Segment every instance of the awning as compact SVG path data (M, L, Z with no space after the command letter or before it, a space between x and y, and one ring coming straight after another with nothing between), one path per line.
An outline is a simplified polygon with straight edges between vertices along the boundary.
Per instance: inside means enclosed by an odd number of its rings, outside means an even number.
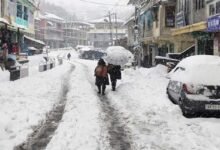
M207 22L203 22L205 21L197 23L194 24L179 28L172 30L172 35L174 36L183 34L188 33L190 33L196 31L203 31L207 29Z
M24 38L25 38L29 40L33 41L42 45L44 45L46 44L42 41L35 39L31 37L29 37L25 35L24 34Z
M9 24L9 22L4 18L0 18L0 23Z
M52 26L53 26L53 23L51 21L47 21L48 24Z

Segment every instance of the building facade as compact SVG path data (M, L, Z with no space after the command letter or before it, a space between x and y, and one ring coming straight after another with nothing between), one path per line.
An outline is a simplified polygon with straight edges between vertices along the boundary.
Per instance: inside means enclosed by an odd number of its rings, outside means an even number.
M214 54L213 47L213 38L209 32L207 32L207 9L206 11L207 2L204 0L192 0L194 1L189 0L181 1L182 0L177 0L176 26L175 30L173 32L173 36L177 38L179 37L186 36L194 40L195 48L195 54L205 54L212 55Z
M207 22L207 31L210 33L213 38L213 53L214 55L218 55L219 57L220 53L220 14L219 16L220 10L220 0L207 0L206 3L206 13L208 17Z
M125 28L126 26L127 41L127 46L130 51L134 51L133 50L135 39L134 30L135 22L135 18L133 14L129 19L128 17L128 19L124 24Z
M208 55L220 55L220 36L219 32L220 26L220 16L218 15L220 11L220 0L165 0L167 1L159 0L141 0L137 1L131 0L128 2L140 9L140 13L136 13L134 22L138 22L140 41L142 44L143 49L142 54L142 60L143 66L150 66L155 65L155 56L164 56L177 59L181 59L191 55L203 54ZM130 26L129 30L131 30L132 22L130 22ZM128 37L132 43L132 37ZM129 36L132 35L132 30Z
M64 35L64 39L65 47L74 47L74 48L78 45L88 45L88 34L89 30L93 27L93 25L88 23L77 21L65 21L63 25Z
M36 26L35 30L38 30L38 34L37 32L36 37L38 40L44 41L45 44L51 48L59 48L64 47L64 32L63 27L64 19L61 18L53 14L47 13L46 13L42 15L40 14L35 20L35 24Z
M94 28L90 30L88 36L88 40L89 44L95 46L93 47L105 49L109 46L118 44L117 43L116 40L125 37L126 33L126 30L124 26L123 25L124 23L125 22L119 19L117 21L113 19L114 20L109 21L105 18L101 18L101 19L90 21L91 24L94 24Z
M175 21L176 1L174 0L161 1L159 0L147 0L149 1L142 2L139 16L137 17L138 21L139 29L139 35L140 39L139 39L142 44L143 50L141 53L141 58L140 58L143 66L146 67L151 67L149 66L155 65L155 57L158 56L166 56L167 53L173 53L178 51L179 49L177 48L178 42L181 42L181 40L179 41L175 38L173 38L171 30L175 29Z
M0 42L1 48L4 43L6 43L8 47L8 54L14 54L14 53L18 54L21 52L25 51L24 46L24 35L34 36L34 15L36 8L34 2L34 0L1 0L1 4L0 10L1 8L0 30L0 34L1 44Z

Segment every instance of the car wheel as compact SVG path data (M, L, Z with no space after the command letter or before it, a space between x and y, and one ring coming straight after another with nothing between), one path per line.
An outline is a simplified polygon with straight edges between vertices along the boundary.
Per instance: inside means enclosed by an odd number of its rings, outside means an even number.
M179 100L179 105L181 109L183 116L185 116L187 118L192 118L193 116L193 114L190 110L186 109L184 103L182 99Z
M168 91L167 89L167 93L168 97L172 103L176 105L177 103L171 96Z

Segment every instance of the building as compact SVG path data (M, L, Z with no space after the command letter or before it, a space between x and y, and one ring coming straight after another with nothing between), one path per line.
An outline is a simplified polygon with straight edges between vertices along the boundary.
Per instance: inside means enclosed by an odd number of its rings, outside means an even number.
M64 19L61 18L53 14L47 13L43 14L39 14L39 15L35 20L35 24L36 26L35 30L39 32L36 34L36 38L39 40L44 41L45 44L51 48L59 48L64 47L64 34L63 27Z
M109 18L102 18L100 19L90 21L91 24L94 24L94 28L90 30L88 34L88 38L89 44L95 46L93 47L105 49L109 46L118 44L117 43L116 40L125 37L126 33L126 30L124 26L123 27L124 22L123 20L117 19L111 19L111 21L109 21Z
M176 38L180 38L186 36L188 37L184 39L191 39L195 46L195 50L193 54L203 54L212 55L214 54L213 43L213 39L212 35L208 32L207 31L207 8L206 10L207 2L204 0L177 0L177 4L176 9L177 7L176 16L176 27L174 31L173 29L173 36ZM189 55L191 55L190 52Z
M0 11L1 15L0 24L0 37L1 41L0 44L1 48L4 43L7 43L8 49L8 54L18 54L21 52L25 51L24 46L24 35L33 36L34 36L34 14L36 9L35 5L34 0L1 0L1 4Z
M173 53L179 51L179 49L177 46L180 41L176 41L178 40L172 36L171 32L175 27L175 21L176 1L174 0L169 0L165 1L157 0L146 0L148 1L143 1L142 0L140 9L135 13L138 15L134 18L138 19L134 21L138 22L139 35L139 43L141 43L143 49L140 53L142 65L145 67L150 67L155 64L155 57L158 56L166 56L167 53Z
M64 39L65 47L74 47L74 48L78 45L88 45L88 34L89 30L93 27L93 25L85 22L77 21L65 21L63 25L64 35Z
M206 13L208 17L207 22L207 30L211 35L212 38L213 36L213 51L214 55L218 55L219 57L220 53L220 14L219 16L220 10L220 0L207 0L206 3Z
M167 56L171 58L180 59L188 56L197 54L218 55L220 47L219 41L218 26L218 15L217 15L220 4L218 0L140 0L136 1L134 0L130 0L129 3L134 5L138 9L140 13L136 12L135 18L137 18L136 23L138 20L138 25L140 33L140 41L142 44L143 49L142 56L141 60L144 66L148 67L149 66L155 65L155 56ZM129 37L131 41L133 40Z
M135 16L133 15L129 18L128 19L124 24L125 28L126 26L126 30L127 34L126 32L127 36L127 46L130 51L132 51L134 46L135 38L134 32L135 20Z

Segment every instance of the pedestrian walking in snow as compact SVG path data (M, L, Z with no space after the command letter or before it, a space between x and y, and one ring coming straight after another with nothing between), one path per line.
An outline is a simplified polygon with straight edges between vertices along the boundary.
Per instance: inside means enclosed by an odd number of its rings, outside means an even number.
M110 78L112 87L112 91L115 91L116 89L117 80L120 80L121 78L121 67L122 66L118 65L109 64L108 67L108 73L110 74Z
M95 69L95 75L96 79L95 83L98 88L98 93L104 95L105 95L106 84L107 85L109 85L109 81L108 77L107 68L105 61L102 59L101 58L98 62L98 64L96 68Z
M69 61L71 57L71 54L69 52L67 56L68 58Z

